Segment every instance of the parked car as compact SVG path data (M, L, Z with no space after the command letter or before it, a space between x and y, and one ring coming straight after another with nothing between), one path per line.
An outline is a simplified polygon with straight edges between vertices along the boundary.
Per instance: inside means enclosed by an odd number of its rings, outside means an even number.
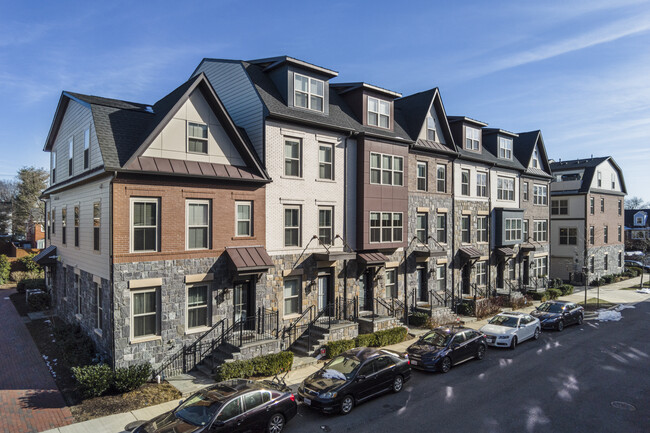
M625 267L637 267L642 269L646 272L650 272L650 266L648 265L644 265L642 262L634 260L625 260L624 265L625 263Z
M480 360L485 356L487 346L484 334L472 329L461 327L439 327L422 336L417 342L407 348L407 352L413 368L429 371L439 371L445 373L449 371L453 366L473 358Z
M486 341L489 346L516 348L517 344L531 338L537 340L541 332L541 325L539 319L527 314L519 312L505 312L496 315L485 325L478 330L486 335Z
M387 391L400 392L411 376L409 361L405 356L389 350L363 347L349 350L335 357L322 368L305 379L298 390L298 397L305 405L326 413L334 413L339 412L344 415L350 413L354 406L362 402Z
M297 414L297 404L294 396L287 386L268 381L257 382L243 379L235 379L221 382L213 386L200 391L181 402L177 408L152 419L133 430L134 433L201 432L232 432L267 431L271 433L280 433L288 421Z
M584 319L584 308L577 304L565 301L548 301L543 303L534 310L531 315L539 319L543 329L555 329L559 331L563 330L565 326L576 323L580 325Z

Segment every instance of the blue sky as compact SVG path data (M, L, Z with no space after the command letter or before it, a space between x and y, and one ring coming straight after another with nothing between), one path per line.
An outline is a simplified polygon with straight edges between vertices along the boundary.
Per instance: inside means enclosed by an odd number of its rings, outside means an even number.
M67 90L152 104L188 78L203 57L250 59L286 54L338 71L340 81L366 81L407 95L438 86L448 115L466 115L514 132L541 129L550 159L568 159L611 154L623 169L629 193L650 200L650 54L650 1L631 0L460 2L433 1L311 2L263 1L49 2L0 2L0 178L10 178L24 165L48 167L49 159L42 150L61 91Z

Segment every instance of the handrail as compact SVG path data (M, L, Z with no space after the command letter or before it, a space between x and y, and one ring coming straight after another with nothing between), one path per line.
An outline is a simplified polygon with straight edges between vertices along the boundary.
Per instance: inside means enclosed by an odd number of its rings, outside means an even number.
M437 304L442 305L446 306L446 304L445 300L442 295L441 295L434 290L432 289L428 291L430 297L429 302L431 309L433 308L433 304L432 299L434 299L439 303Z
M309 312L309 319L308 323L300 326L307 326L313 319L315 307L314 305L310 305L302 312L300 316L293 321L289 326L284 328L282 332L282 341L285 348L289 347L297 340L297 329L299 324L306 316ZM288 336L289 338L289 344L284 344ZM292 334L295 338L291 338Z

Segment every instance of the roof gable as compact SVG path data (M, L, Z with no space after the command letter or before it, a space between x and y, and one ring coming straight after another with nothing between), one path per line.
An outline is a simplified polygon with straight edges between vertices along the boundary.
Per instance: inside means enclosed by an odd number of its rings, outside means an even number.
M514 155L525 168L525 173L533 175L543 176L547 177L551 176L551 170L546 151L541 130L532 131L519 133L514 140ZM537 156L539 163L538 167L534 166L533 160L535 156L535 150L537 150Z

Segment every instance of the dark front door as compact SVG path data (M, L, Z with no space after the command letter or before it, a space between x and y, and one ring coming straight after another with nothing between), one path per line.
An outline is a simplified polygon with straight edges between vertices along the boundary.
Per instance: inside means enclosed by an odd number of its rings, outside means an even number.
M233 296L234 308L234 321L237 322L241 321L244 322L247 328L255 325L254 316L255 303L254 300L254 290L252 290L253 285L251 280L246 281L242 281L235 283Z
M417 302L428 302L428 286L427 269L424 267L419 267L416 269L417 281Z
M505 266L505 262L501 261L500 261L497 266L497 278L496 280L497 288L504 288L504 278Z
M373 293L373 285L374 275L373 268L367 268L361 275L359 281L359 309L366 311L372 311Z
M471 265L468 262L462 269L462 293L465 294L469 294L470 292Z
M529 264L529 258L527 257L525 258L524 258L522 262L523 272L523 284L525 285L529 285L529 273L530 269Z

